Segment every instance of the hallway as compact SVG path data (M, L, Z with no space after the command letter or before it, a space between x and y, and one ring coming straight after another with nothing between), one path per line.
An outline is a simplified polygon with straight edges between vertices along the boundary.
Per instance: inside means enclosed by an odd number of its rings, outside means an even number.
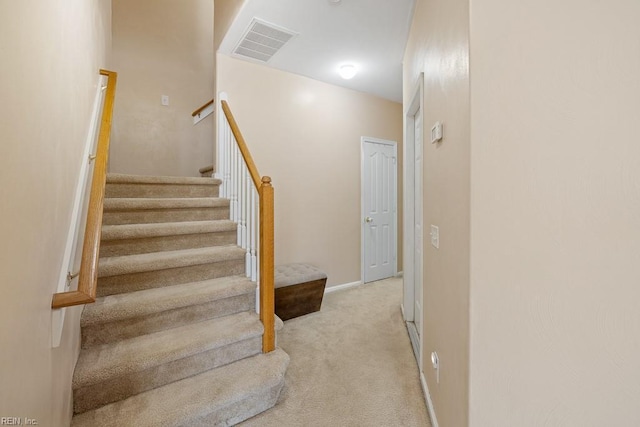
M430 425L425 403L418 377L418 370L406 329L401 317L402 279L393 278L325 295L321 311L287 321L278 336L278 343L291 357L284 390L276 407L241 424L242 427L331 426L387 426L424 427Z

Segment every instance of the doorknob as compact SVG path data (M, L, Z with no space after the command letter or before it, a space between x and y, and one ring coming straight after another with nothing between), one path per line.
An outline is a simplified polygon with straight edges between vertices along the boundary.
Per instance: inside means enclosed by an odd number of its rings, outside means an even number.
M366 217L365 220L365 222L369 223L373 222L373 218L370 217Z

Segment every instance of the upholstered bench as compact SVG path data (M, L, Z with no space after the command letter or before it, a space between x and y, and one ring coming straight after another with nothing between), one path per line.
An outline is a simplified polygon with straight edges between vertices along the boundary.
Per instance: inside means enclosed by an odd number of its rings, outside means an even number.
M284 320L286 320L320 310L327 278L327 275L319 269L308 264L289 264L275 267L275 311L277 316Z

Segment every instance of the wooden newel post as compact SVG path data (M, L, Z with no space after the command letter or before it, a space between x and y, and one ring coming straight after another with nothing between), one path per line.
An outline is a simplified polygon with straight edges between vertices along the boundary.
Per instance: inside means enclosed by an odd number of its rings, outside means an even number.
M264 176L259 190L260 198L260 257L261 261L260 270L260 314L261 320L264 326L263 345L263 353L267 353L275 350L275 322L274 289L274 190L271 184L271 177Z

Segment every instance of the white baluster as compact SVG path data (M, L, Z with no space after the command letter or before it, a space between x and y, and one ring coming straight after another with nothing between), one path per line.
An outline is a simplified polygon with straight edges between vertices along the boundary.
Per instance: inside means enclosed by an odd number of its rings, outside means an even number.
M230 155L230 142L229 138L228 133L229 126L225 116L221 114L222 118L220 128L220 142L222 151L220 160L221 166L220 172L221 172L223 181L221 189L221 197L228 198L229 194L229 174L228 159Z
M240 176L240 158L241 158L239 149L236 142L234 151L235 155L234 160L233 171L234 207L234 221L239 224L240 223L239 200L239 194L240 182L239 184Z
M230 197L230 182L231 178L230 173L230 163L232 146L232 142L230 136L230 129L226 117L223 124L223 142L225 146L224 163L224 176L225 188L224 197L228 200Z
M251 261L250 259L251 269L251 280L256 282L257 278L257 244L256 246L257 238L257 224L259 221L256 208L257 204L257 190L253 187L251 188L250 209L251 224L250 231L250 253Z
M253 183L248 169L247 167L246 178L246 218L247 218L245 234L246 262L246 276L250 278L252 275L251 242L251 229L254 219L251 215L251 202L253 191Z
M241 159L242 159L240 151L236 144L235 172L234 174L235 202L236 221L239 225L241 222L240 196L241 184ZM238 244L240 243L238 240Z
M238 186L239 192L239 216L238 239L238 246L244 249L244 244L245 220L244 202L245 174L245 166L244 162L240 156L241 162L239 166Z
M256 270L256 282L258 286L256 293L256 310L259 314L260 312L260 253L260 197L259 194L256 200L256 211L257 213L256 218L257 218L256 225L256 264L259 266Z
M256 283L257 288L256 299L256 312L260 313L260 263L260 228L259 224L260 216L260 209L259 188L255 187L250 174L229 123L221 109L219 116L218 138L219 148L217 163L217 170L223 182L220 188L220 196L230 200L230 219L237 224L237 245L246 250L245 261L245 271L247 276ZM220 93L220 100L226 100L226 94Z

